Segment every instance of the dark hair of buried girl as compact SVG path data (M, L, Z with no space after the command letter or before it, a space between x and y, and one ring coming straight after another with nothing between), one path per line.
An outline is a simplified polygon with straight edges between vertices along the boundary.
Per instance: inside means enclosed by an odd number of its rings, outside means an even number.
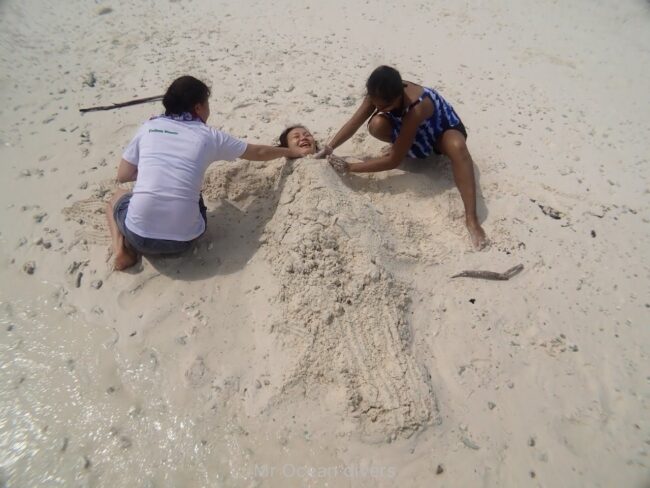
M163 103L166 115L179 114L186 112L193 113L194 107L198 104L205 103L208 99L210 95L210 89L205 83L191 76L187 75L180 77L173 81L167 90L163 98Z

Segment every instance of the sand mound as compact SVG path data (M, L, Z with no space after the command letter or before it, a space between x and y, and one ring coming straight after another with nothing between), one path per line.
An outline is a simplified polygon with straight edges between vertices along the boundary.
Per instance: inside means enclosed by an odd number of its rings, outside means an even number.
M231 201L243 201L253 197L257 198L264 196L277 189L282 170L285 166L285 161L261 162L239 162L235 164L225 163L216 163L206 174L202 192L205 200L227 199Z
M369 439L392 439L399 435L407 437L438 417L428 372L415 360L410 351L411 332L406 316L409 300L409 289L390 274L383 262L394 260L383 236L395 232L388 221L369 204L364 195L353 191L323 162L305 160L295 164L294 172L286 180L275 214L266 227L263 250L281 284L281 291L276 299L282 318L271 326L288 355L295 358L295 367L285 378L281 393L271 403L280 403L298 391L316 399L330 388L344 387L346 393L340 409L358 420L362 435Z

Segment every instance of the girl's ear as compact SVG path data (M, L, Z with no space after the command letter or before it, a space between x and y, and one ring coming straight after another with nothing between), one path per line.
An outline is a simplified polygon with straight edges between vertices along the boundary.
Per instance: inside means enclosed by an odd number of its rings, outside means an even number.
M193 114L201 119L205 124L209 118L210 112L209 105L207 101L203 103L198 103L194 105L193 110Z

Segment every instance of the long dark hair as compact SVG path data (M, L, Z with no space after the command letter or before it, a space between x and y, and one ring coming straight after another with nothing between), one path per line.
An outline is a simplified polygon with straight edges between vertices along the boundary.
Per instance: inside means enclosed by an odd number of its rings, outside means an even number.
M187 75L178 78L172 82L163 98L163 103L166 115L179 114L186 112L194 113L195 104L205 103L208 99L211 93L209 87L201 81L191 76Z
M382 65L375 69L371 74L366 83L367 94L380 100L387 102L393 101L399 96L403 94L403 82L399 71L389 66Z

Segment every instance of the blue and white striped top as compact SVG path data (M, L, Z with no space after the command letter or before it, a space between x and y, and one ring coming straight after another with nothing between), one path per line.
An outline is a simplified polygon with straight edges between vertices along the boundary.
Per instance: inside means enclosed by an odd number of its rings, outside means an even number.
M423 121L418 128L416 134L415 139L408 153L408 157L422 159L430 156L433 152L437 152L435 146L436 142L443 132L451 128L458 126L462 128L461 132L465 133L461 120L452 107L436 90L425 87L421 96L407 108L401 116L397 116L390 112L377 112L387 117L391 122L392 129L391 140L394 143L401 130L402 122L403 117L410 111L410 109L419 103L426 97L432 101L434 108L433 114L430 118Z

